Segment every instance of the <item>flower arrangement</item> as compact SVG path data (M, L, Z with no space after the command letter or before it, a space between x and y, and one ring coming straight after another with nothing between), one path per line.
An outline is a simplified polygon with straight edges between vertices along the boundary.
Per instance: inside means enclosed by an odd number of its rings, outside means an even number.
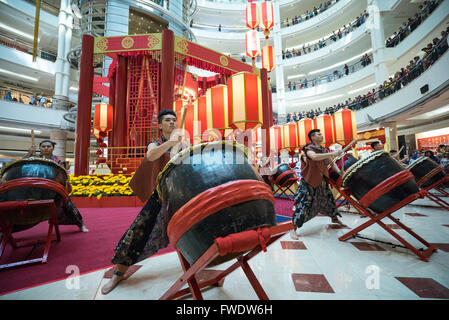
M122 174L114 175L115 174L97 175L92 175L76 176L70 175L70 182L72 186L72 191L68 196L75 197L95 197L99 199L106 196L135 196L132 190L129 186L129 181L131 180L131 176L128 177Z

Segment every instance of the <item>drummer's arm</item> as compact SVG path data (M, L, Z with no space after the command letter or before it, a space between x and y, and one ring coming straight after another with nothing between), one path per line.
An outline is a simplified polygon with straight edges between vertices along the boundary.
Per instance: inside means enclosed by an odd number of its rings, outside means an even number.
M333 162L332 161L331 166L335 172L336 172L340 175L342 175L341 169L337 166L335 162Z
M308 150L307 153L308 158L309 158L314 161L319 161L323 160L330 159L333 157L335 157L341 154L343 152L341 151L342 150L328 153L315 153L314 151L310 150Z
M158 159L171 148L176 145L179 141L175 140L174 136L171 139L165 142L160 145L156 145L155 143L150 143L148 147L148 150L146 156L149 161L154 161Z

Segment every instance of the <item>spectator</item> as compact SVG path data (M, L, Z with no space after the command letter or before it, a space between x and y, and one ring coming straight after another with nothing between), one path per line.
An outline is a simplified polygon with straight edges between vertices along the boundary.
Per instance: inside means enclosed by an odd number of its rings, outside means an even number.
M349 68L347 64L345 64L344 68L345 72L346 77L349 73Z
M13 99L10 91L8 90L4 97L4 100L7 101L13 101Z
M46 97L42 94L41 98L39 102L39 106L44 107L47 101L46 102Z

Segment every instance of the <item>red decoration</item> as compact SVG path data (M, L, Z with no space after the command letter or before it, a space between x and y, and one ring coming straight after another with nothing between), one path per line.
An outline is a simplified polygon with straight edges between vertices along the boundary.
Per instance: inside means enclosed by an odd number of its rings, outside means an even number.
M259 33L255 30L251 30L246 33L245 37L246 45L246 55L249 57L254 58L260 55L260 42Z
M355 112L349 109L343 108L332 115L334 130L335 138L336 142L344 146L350 143L352 140L357 139L357 130L356 125Z
M272 29L274 25L273 10L273 6L272 2L268 2L266 1L261 4L260 9L260 27L264 30L268 30Z
M282 149L287 149L290 153L294 153L294 152L299 146L298 127L296 122L292 122L285 124L282 128L283 132L282 143Z
M313 120L315 129L320 129L320 131L324 138L323 143L328 148L331 144L335 143L335 138L334 133L333 120L331 116L327 114L321 114Z
M249 3L246 8L246 24L248 28L253 29L257 28L259 25L259 12L258 7L256 3Z
M223 138L230 134L232 131L228 124L228 89L226 85L218 85L211 88L207 89L206 94L206 111L207 117L208 129L214 129L218 130L221 135L220 139Z
M107 148L107 144L104 142L104 138L107 136L107 132L112 131L113 121L113 106L105 103L96 104L94 108L94 116L92 130L93 135L97 138L98 148L97 153L96 151L97 159L96 164L106 163L106 158L104 158L104 148Z
M266 46L262 48L262 67L268 70L266 71L269 72L270 72L275 69L275 59L274 50L272 46Z
M278 125L275 125L270 128L270 145L271 149L275 151L277 153L279 153L282 147L283 133L282 127Z
M309 118L302 118L298 123L297 128L298 130L299 146L302 147L311 142L309 138L308 139L308 134L311 130L315 128L313 120Z

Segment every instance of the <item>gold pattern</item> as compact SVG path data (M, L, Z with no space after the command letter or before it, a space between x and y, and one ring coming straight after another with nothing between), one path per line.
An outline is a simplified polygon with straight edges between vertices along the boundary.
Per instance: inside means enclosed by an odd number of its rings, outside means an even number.
M108 39L106 38L102 38L102 39L98 41L96 45L98 49L99 48L102 51L107 51L108 47Z
M177 45L178 49L183 53L185 54L188 53L188 48L189 46L188 41L184 40L182 40L177 43Z
M124 38L123 39L121 42L122 47L126 49L131 49L129 48L133 47L134 43L134 39L131 37L128 36Z
M159 39L151 35L148 36L148 41L147 45L150 49L156 46L160 42Z
M228 58L227 57L222 55L221 57L220 55L220 63L224 66L228 66L229 62Z

